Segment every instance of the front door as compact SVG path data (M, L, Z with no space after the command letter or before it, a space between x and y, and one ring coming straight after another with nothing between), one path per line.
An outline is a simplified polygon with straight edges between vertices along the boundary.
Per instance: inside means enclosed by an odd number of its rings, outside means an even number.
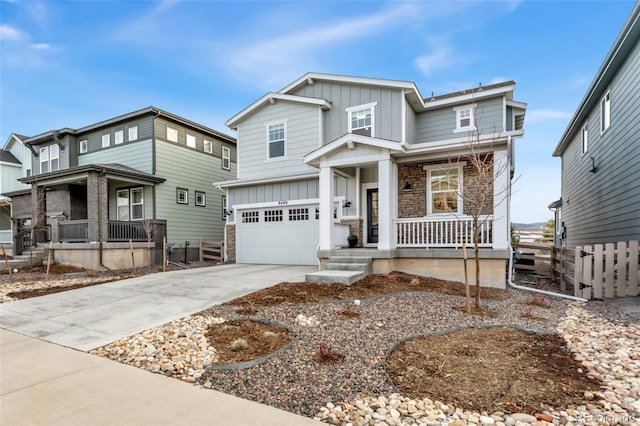
M378 243L378 188L367 189L367 243Z

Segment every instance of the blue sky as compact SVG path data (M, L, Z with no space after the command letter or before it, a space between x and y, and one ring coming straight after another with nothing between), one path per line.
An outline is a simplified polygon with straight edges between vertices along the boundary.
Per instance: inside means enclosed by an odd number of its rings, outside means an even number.
M232 135L225 121L268 91L277 91L308 71L414 81L424 96L436 95L506 80L516 80L515 100L528 103L524 138L516 141L516 182L511 215L515 222L543 221L552 217L546 206L560 196L560 160L550 156L572 115L634 5L633 1L489 1L422 1L418 2L318 1L275 2L271 1L86 1L28 2L0 0L0 143L4 144L12 132L29 136L64 127L77 128L152 105Z

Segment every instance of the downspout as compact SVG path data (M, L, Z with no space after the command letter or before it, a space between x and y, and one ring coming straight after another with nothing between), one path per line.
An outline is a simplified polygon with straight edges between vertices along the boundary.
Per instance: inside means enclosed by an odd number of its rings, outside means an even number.
M228 259L227 246L227 229L226 225L228 216L226 210L225 212L225 220L223 226L223 232L224 246L223 259L224 263L227 263ZM229 208L229 201L228 190L222 188L220 183L219 183L213 187L221 191L225 194L225 196L227 203L227 207L226 209L228 212Z

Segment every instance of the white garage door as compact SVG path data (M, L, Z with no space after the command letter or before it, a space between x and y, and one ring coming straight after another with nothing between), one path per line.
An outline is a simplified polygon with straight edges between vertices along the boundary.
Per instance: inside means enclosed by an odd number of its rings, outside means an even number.
M304 206L282 206L261 209L239 210L236 219L236 262L241 263L309 265L317 265L317 249L319 238L318 221L316 217L316 205L308 205Z

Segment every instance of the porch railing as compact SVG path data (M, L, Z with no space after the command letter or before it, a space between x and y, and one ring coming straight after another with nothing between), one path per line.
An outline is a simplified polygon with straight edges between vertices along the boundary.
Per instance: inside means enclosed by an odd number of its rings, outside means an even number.
M59 223L59 235L60 241L65 242L83 242L88 241L88 220L75 220L73 221L65 221Z
M430 218L395 219L396 243L397 247L452 247L473 246L474 234L472 217L462 217ZM492 247L492 232L493 216L483 216L479 222L480 229L478 242L480 247Z
M145 230L144 222L108 221L108 241L147 241L147 234ZM152 240L154 236L150 236Z

